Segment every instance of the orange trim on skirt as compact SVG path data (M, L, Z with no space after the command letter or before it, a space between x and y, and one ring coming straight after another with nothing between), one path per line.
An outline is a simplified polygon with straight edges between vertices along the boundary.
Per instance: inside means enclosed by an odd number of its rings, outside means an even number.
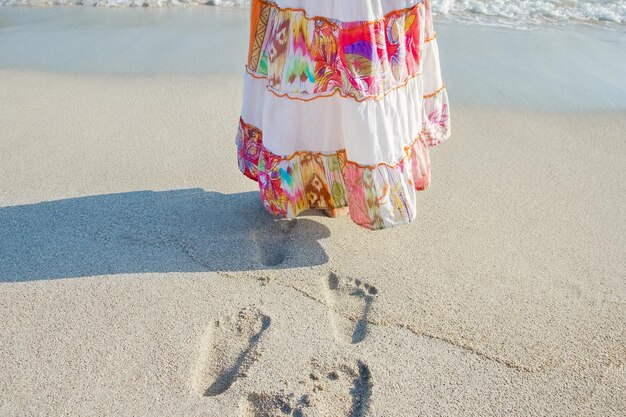
M252 0L251 11L250 33L249 38L249 44L248 63L251 59L252 50L256 33L256 29L258 24L261 8L261 0Z

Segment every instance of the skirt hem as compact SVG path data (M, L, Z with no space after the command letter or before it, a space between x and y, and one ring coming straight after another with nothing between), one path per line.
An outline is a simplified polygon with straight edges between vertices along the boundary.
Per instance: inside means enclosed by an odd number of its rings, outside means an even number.
M261 130L240 120L239 132L237 136L238 157L240 170L245 176L258 183L262 202L267 211L280 218L295 218L302 212L312 209L328 209L349 207L351 219L361 226L374 230L410 223L417 215L417 192L425 190L430 186L430 165L428 136L421 134L405 150L405 156L395 165L383 163L365 167L348 160L344 149L333 153L299 152L285 158L274 154L263 146Z

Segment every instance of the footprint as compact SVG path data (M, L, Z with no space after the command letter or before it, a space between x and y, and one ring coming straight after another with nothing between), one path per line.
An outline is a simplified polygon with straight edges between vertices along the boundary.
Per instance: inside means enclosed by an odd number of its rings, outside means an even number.
M252 237L255 247L255 251L259 262L265 266L272 267L280 265L285 261L291 232L297 226L297 219L281 219L274 222L274 226L270 229L262 229L254 231Z
M366 416L369 410L372 392L373 381L371 373L368 366L362 362L359 362L358 367L358 377L354 380L354 385L351 391L352 399L353 399L351 417L362 417Z
M325 282L324 288L330 311L331 322L336 338L342 342L355 344L361 342L367 334L367 317L371 309L372 304L378 292L376 288L360 280L340 277L331 272Z
M249 394L240 404L240 417L278 417L289 416L293 417L320 416L327 416L366 417L369 411L373 386L373 381L371 373L367 365L360 361L355 365L344 364L324 366L313 361L311 373L305 378L299 381L299 387L297 392L275 394L255 393Z
M270 318L254 307L248 307L241 310L238 315L220 319L209 326L201 345L200 357L194 373L193 382L194 389L199 395L208 396L215 396L224 392L234 383L237 378L245 377L247 372L253 363L257 361L260 355L258 351L258 344L262 336L270 326Z
M313 361L313 368L307 380L300 383L309 387L308 405L299 409L307 416L307 409L315 409L315 415L326 415L356 417L365 417L369 411L373 386L373 379L368 366L360 360L355 365L347 363L335 364L328 366L322 366Z
M305 417L301 410L302 403L294 400L294 394L285 395L279 394L251 393L239 403L240 417L282 417L286 416L301 417Z

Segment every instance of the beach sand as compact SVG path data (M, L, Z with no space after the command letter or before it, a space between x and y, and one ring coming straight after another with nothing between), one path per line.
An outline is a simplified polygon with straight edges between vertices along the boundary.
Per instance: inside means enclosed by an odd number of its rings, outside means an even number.
M256 184L239 174L233 141L241 103L240 51L229 57L214 55L210 64L224 70L144 72L154 65L140 64L127 74L91 70L84 57L96 52L77 47L52 67L9 60L7 37L0 39L0 133L0 415L141 416L489 416L616 416L626 414L626 178L625 113L618 78L584 81L612 87L610 103L573 98L565 103L550 95L535 107L494 93L477 104L451 89L453 137L432 151L433 186L419 195L423 215L410 225L374 233L358 227L347 218L329 219L313 211L290 222L274 222L261 206ZM467 61L456 62L444 48L461 50L462 28L440 29L441 51L453 84L462 90ZM207 27L226 13L245 31L245 11L216 12L206 8ZM156 45L147 62L167 61L167 55ZM499 29L465 27L470 36L478 37ZM557 76L544 71L534 77L540 86ZM186 43L172 32L162 35L174 45ZM15 50L41 45L34 36ZM511 74L503 72L489 76L498 84ZM106 25L103 34L128 35ZM506 32L523 44L524 32ZM65 59L84 67L73 73Z

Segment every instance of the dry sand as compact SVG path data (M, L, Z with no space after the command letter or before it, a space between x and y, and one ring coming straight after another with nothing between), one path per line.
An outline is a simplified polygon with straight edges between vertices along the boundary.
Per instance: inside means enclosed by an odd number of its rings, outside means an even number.
M625 114L580 113L563 115L516 110L454 106L454 138L432 150L434 185L420 196L424 216L409 226L372 233L344 218L335 220L311 213L291 222L274 222L261 208L255 184L238 173L233 140L240 104L241 84L237 76L132 78L58 75L23 71L0 72L0 156L0 314L3 319L0 346L0 415L7 416L341 416L493 415L616 416L626 414L626 271Z
M526 32L448 25L440 33L444 70L452 99L453 137L432 151L433 185L420 195L423 214L413 225L371 233L346 219L330 219L312 211L292 222L275 221L262 209L256 185L238 172L234 141L240 106L247 11L214 8L129 10L58 8L1 8L0 21L0 318L0 416L213 416L217 417L298 416L626 416L626 100L624 38L619 32L554 29Z

